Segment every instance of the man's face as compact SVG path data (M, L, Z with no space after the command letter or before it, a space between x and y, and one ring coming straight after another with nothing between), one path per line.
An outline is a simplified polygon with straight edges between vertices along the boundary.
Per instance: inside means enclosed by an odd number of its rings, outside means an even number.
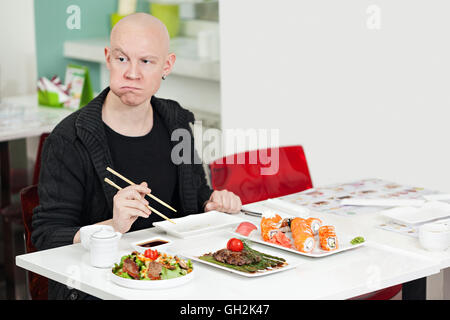
M147 32L122 32L111 39L111 48L105 48L107 66L110 72L110 88L120 99L125 105L136 106L142 104L158 91L161 83L161 78L164 72L167 68L167 53L161 45L161 41L158 37Z

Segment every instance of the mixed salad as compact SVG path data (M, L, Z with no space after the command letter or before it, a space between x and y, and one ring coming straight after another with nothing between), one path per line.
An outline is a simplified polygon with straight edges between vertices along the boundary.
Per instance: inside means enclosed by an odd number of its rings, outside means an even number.
M184 276L192 272L193 268L191 260L186 261L176 256L172 256L165 253L161 253L156 250L148 249L142 254L136 251L122 257L120 263L115 265L112 269L112 272L116 275L125 278L139 280L165 280Z

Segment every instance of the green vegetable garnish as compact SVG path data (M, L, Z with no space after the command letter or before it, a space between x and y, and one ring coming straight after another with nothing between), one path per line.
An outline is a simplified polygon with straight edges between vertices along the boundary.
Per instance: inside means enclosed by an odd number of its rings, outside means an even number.
M129 273L124 272L119 275L119 276L123 278L130 279L134 279L132 277L127 274Z
M363 237L359 236L357 237L356 237L349 242L353 245L359 244L365 242L365 239Z
M181 272L182 270L177 264L177 267L173 270L168 269L164 267L162 268L161 275L161 279L163 280L170 279L178 277L182 275L185 275Z

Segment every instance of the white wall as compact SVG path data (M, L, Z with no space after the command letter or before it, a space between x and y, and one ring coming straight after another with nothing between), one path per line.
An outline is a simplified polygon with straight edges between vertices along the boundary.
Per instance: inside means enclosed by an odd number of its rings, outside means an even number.
M35 38L34 11L33 0L22 0L18 1L4 0L0 0L0 42L1 46L0 55L0 95L4 97L24 94L28 94L36 92L36 59Z
M36 93L36 87L37 71L36 64L35 33L34 16L34 0L0 0L0 90L0 98L4 97ZM10 148L11 166L14 168L21 168L28 167L31 171L37 148L38 142L38 138L28 138L26 143L22 140L17 140L10 143ZM28 162L25 160L28 153Z
M450 94L450 18L450 2L446 0L279 0L275 1L253 0L220 0L222 128L271 128L280 130L279 145L303 144L315 186L369 177L375 177L450 192Z

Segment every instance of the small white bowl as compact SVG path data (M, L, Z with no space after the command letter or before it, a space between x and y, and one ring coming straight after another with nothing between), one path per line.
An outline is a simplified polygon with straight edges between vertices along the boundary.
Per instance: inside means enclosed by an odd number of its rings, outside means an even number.
M153 250L155 249L160 250L164 248L165 249L171 246L172 244L172 240L162 237L158 236L150 238L146 239L145 239L132 243L131 244L131 245L134 249L135 250L141 253L144 253L147 249L151 249ZM154 246L148 247L143 246L140 244L143 244L148 243L154 241L158 241L156 240L165 241L166 243Z
M433 223L425 224L419 228L419 241L422 247L430 251L443 251L447 249L450 245L450 231L449 227L443 224Z

